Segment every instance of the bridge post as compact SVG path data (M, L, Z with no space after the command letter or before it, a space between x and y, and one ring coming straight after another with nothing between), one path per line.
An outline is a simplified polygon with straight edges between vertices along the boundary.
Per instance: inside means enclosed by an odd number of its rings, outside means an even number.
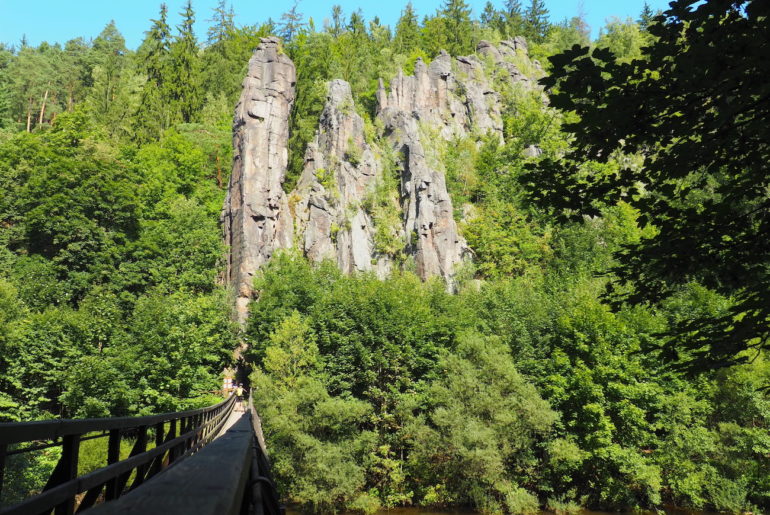
M112 429L109 433L108 447L107 466L116 463L120 460L120 446L121 436L120 429ZM117 491L118 477L108 480L106 485L105 498L108 500L116 499L119 495Z
M176 436L177 420L173 419L168 423L170 424L168 436L169 441L173 440ZM167 460L169 465L175 460L176 456L176 447L171 447L168 452L168 456Z
M0 499L2 499L2 491L4 476L5 463L7 452L7 444L0 444Z
M137 455L143 453L147 450L147 425L138 427L139 433L138 438L133 450L132 451L132 455ZM141 485L144 480L148 466L147 463L136 467L136 476L130 488L133 489Z
M77 477L80 440L80 435L68 435L63 437L62 442L62 455L54 471L44 489L48 490ZM75 498L73 497L56 506L54 511L55 515L72 515L74 512Z

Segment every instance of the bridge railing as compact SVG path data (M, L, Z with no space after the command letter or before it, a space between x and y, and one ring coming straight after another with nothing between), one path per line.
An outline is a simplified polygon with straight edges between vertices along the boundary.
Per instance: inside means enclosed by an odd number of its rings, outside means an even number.
M72 420L58 420L0 424L0 502L2 498L3 477L7 458L16 454L27 453L54 447L61 447L61 456L42 491L18 504L0 509L0 515L47 514L53 510L56 515L79 513L91 507L99 500L112 500L133 489L176 461L197 451L213 439L220 431L233 409L236 399L232 396L219 404L200 409L151 416ZM80 442L98 438L107 438L105 466L82 476L78 476ZM121 441L124 437L135 440L128 457L120 460ZM154 442L148 441L152 434Z
M284 515L285 509L281 504L274 479L271 472L271 468L261 425L261 420L254 406L253 397L250 391L248 405L254 437L250 481L253 507L252 512L256 515Z

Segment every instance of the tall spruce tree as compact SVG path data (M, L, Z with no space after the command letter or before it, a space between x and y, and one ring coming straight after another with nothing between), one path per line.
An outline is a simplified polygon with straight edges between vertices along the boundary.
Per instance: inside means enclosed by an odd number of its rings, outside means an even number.
M639 18L637 22L641 28L641 29L646 30L652 22L655 15L652 9L646 0L645 1Z
M0 70L0 129L12 127L10 90L7 77L5 75L4 70Z
M178 27L179 32L175 40L171 45L170 51L171 61L170 85L176 118L186 123L193 122L197 117L203 104L203 96L201 74L201 63L198 54L198 47L193 28L195 14L190 0L188 0L182 13L183 21Z
M538 42L542 42L547 34L550 25L548 17L549 12L545 5L544 0L532 0L524 15L525 31L526 36L533 41Z
M146 77L146 81L142 89L139 106L135 117L134 128L134 138L139 141L148 141L159 137L170 124L169 102L171 95L168 77L170 70L170 28L167 22L168 8L165 3L160 6L159 19L151 20L153 24L139 50L140 64L141 70Z
M98 95L92 95L93 103L97 110L97 114L104 114L109 109L109 105L116 96L116 91L121 85L123 70L126 64L125 55L127 50L125 46L125 39L118 30L113 19L109 22L98 36L94 40L91 51L90 59L93 66L92 77L93 82L89 85L94 87L91 92ZM96 77L101 74L102 79L101 86L95 93Z
M348 29L353 33L357 35L361 35L366 33L365 22L362 11L360 9L351 13L350 19L348 25Z
M491 1L487 1L480 17L480 21L482 26L494 29L503 34L505 33L505 20L503 14L495 8Z
M418 20L411 1L406 4L397 23L394 40L395 52L403 54L407 54L419 46L420 38L420 29Z
M283 38L286 43L291 42L294 38L302 29L304 25L303 21L304 17L303 13L299 12L298 8L299 4L299 0L295 0L294 4L290 10L281 15L281 21L278 27L278 35Z
M524 16L520 0L507 0L505 6L505 15L506 35L511 37L524 34Z
M332 20L329 29L331 33L334 37L338 37L341 33L343 29L344 23L344 18L342 8L340 5L334 5L332 8Z
M231 35L235 31L234 15L232 4L228 9L226 0L219 0L216 7L214 8L212 17L208 20L211 24L207 32L207 44L210 48L214 48L221 52L223 51L224 43Z
M465 0L445 0L442 8L439 13L445 23L447 51L453 55L463 55L473 51L472 42L472 37L473 27L471 19L471 9Z

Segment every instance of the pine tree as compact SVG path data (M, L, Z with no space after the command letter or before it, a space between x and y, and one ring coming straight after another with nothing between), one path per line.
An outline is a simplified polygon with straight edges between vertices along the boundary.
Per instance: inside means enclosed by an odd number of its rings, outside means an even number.
M483 26L503 32L504 26L504 21L502 13L495 8L491 1L487 1L484 9L480 17L480 21Z
M68 111L72 110L76 102L82 99L86 92L85 84L89 81L90 70L88 66L88 60L89 44L82 38L77 38L69 41L65 44L63 58L63 63L62 88L66 97L65 103Z
M504 15L505 17L506 36L511 37L524 34L524 18L520 0L506 0Z
M471 13L471 7L463 0L445 0L444 4L440 12L440 14L444 21L446 29L447 46L446 50L453 55L462 55L473 51L472 44L472 32L473 28L470 15Z
M161 4L158 20L151 20L153 24L139 50L139 54L142 58L141 66L148 79L148 83L155 85L158 89L162 89L165 80L165 76L168 65L168 61L170 46L170 28L167 22L167 14L168 12L166 4Z
M213 17L207 21L211 23L207 33L207 46L216 48L221 52L225 40L229 38L235 30L234 13L232 6L228 9L226 4L226 0L219 0L218 4L213 10Z
M364 19L362 11L359 9L351 14L349 23L348 28L352 33L360 35L366 32Z
M343 26L343 14L342 9L340 5L334 5L332 8L332 23L330 29L331 34L335 37L337 37L341 34Z
M646 30L652 22L655 15L652 10L647 1L645 1L643 5L642 11L639 18L637 22L642 30Z
M167 4L161 4L158 20L151 20L153 24L138 52L141 59L141 68L147 78L142 90L139 106L135 117L134 130L134 137L139 141L158 138L170 124L170 117L169 104L171 99L170 88L168 82L170 70L170 28L167 22Z
M542 42L546 35L550 26L548 15L549 11L545 6L544 0L532 0L524 16L525 28L525 35L532 40L536 42Z
M394 41L394 48L397 53L407 54L419 46L420 34L420 29L418 20L411 1L409 1L403 11L397 23Z
M174 105L175 116L187 123L195 120L202 106L203 95L201 83L201 66L196 39L193 28L195 17L194 11L190 0L188 0L184 10L181 14L183 18L182 24L178 26L178 34L170 49L171 63L171 69L169 85Z
M8 82L4 75L3 70L0 70L0 130L12 126L11 111L11 99L10 90L8 86Z
M100 122L104 123L114 135L125 130L125 107L129 100L129 87L128 74L126 68L129 63L126 57L127 50L125 46L125 40L116 27L115 22L111 21L95 39L89 57L92 65L90 86L88 99L92 112Z
M280 22L278 29L279 36L283 38L285 42L291 42L294 38L302 29L304 25L303 20L303 14L298 11L299 0L295 0L294 4L290 10L281 15L281 24Z

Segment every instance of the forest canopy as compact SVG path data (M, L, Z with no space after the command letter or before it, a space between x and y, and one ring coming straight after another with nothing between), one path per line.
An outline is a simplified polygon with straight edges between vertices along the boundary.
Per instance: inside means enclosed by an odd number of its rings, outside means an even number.
M637 20L610 19L593 41L585 19L551 20L544 0L489 2L477 13L463 0L445 0L432 12L419 13L407 2L393 28L335 5L323 27L306 18L297 2L280 18L240 27L225 0L210 13L200 13L187 1L179 27L170 27L165 3L137 49L129 49L113 22L92 40L0 46L0 410L0 421L149 414L213 404L236 347L245 341L251 383L283 499L305 511L371 511L402 506L465 507L492 513L574 512L583 507L608 510L681 508L756 513L770 509L770 369L768 358L768 94L768 2L677 0L662 14L645 7ZM268 34L282 37L281 48L297 67L296 99L291 114L286 192L299 178L332 79L347 80L369 139L383 137L375 119L377 82L412 72L418 59L429 64L443 49L455 56L474 54L480 40L498 43L524 35L530 54L517 62L523 72L545 76L531 91L500 87L504 139L475 134L449 142L434 134L432 150L442 165L460 231L472 251L451 294L440 280L421 281L406 258L385 280L363 272L344 276L331 261L312 265L296 250L280 252L255 276L256 299L243 329L233 322L232 294L222 282L227 258L219 222L232 162L232 116L251 53ZM59 457L41 453L7 468L3 504L39 490ZM389 176L369 200L368 210L390 220L388 199L398 180ZM395 255L404 243L382 232L375 243ZM208 34L194 34L195 18L211 16Z

